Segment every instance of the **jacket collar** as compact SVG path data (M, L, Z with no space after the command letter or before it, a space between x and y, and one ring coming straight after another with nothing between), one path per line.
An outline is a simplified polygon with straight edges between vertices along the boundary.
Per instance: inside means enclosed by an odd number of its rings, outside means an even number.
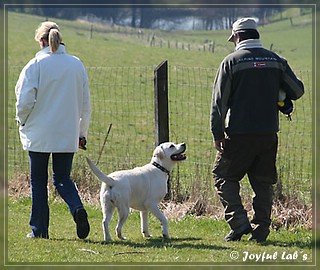
M247 39L242 41L236 45L235 50L236 51L244 49L259 48L263 48L261 41L258 39Z
M51 54L50 47L48 46L44 48L38 52L37 51L36 57L43 56L41 55ZM59 54L61 54L66 52L65 47L63 44L60 44L58 50L54 53Z

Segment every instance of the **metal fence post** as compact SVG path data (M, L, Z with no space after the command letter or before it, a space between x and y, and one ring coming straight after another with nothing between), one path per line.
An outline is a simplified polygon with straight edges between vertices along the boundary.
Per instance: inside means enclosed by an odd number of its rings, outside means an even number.
M164 142L169 141L169 124L168 101L168 65L167 61L163 61L155 68L154 73L154 100L155 122L155 144L156 146Z

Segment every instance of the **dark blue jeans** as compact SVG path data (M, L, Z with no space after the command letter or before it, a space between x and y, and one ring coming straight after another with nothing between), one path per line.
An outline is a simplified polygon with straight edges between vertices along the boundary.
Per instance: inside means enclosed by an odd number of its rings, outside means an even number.
M32 195L32 206L30 220L30 226L35 237L49 238L48 232L49 222L48 188L47 190L48 180L48 164L50 153L33 152L29 151L30 167L30 179ZM52 153L52 161L53 183L59 195L61 196L68 206L71 214L73 215L78 208L83 208L83 205L81 201L77 190L74 184L70 178L70 175L74 153Z

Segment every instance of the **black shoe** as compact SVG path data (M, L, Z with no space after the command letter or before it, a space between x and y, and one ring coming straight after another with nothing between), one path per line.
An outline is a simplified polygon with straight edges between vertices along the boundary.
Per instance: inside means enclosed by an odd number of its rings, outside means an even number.
M226 242L231 241L240 241L242 236L251 232L252 230L252 228L250 224L246 224L246 225L240 227L236 230L231 230L227 236L226 235L225 240Z
M269 228L264 226L256 225L252 231L252 236L247 240L252 241L256 241L258 243L262 243L266 242L266 240L270 232Z
M27 238L38 238L49 239L48 235L43 235L35 236L33 232L27 234Z
M84 208L79 208L81 209L77 209L74 215L74 220L76 224L77 234L80 239L85 239L88 235L90 231L90 226L87 218L87 214Z
M258 243L262 243L266 242L266 238L258 237L256 237L252 235L248 240L250 241L254 241Z

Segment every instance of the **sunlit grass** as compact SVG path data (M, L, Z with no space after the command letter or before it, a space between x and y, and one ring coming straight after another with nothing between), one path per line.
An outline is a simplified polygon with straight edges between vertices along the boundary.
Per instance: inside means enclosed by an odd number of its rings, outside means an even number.
M171 240L164 240L161 235L161 230L159 222L154 216L150 215L149 220L149 227L153 238L144 239L139 231L140 223L138 211L131 213L122 230L127 239L123 241L116 238L114 231L117 219L117 213L113 217L110 228L114 241L104 244L101 224L102 216L100 207L90 205L86 205L91 229L89 236L85 241L77 239L74 222L65 204L61 202L50 201L50 215L49 240L25 238L29 231L29 214L31 202L30 198L20 199L9 198L8 213L8 233L7 237L8 243L8 264L66 264L70 263L77 264L87 264L137 263L158 264L156 263L203 264L214 265L221 262L234 264L243 263L253 263L255 259L245 259L246 252L253 254L271 254L278 253L278 257L270 260L265 261L269 263L277 262L284 263L297 263L302 262L306 264L312 262L313 256L312 248L314 244L312 240L312 232L301 228L281 229L277 231L272 230L268 240L265 244L259 244L247 241L248 236L244 236L240 242L224 242L224 236L230 231L225 221L218 221L213 218L188 215L179 219L169 219L169 231L171 236ZM289 257L281 258L281 254L293 255L296 251L299 257L290 259ZM231 252L238 252L239 258L231 258ZM257 259L258 263L262 263L261 259Z

